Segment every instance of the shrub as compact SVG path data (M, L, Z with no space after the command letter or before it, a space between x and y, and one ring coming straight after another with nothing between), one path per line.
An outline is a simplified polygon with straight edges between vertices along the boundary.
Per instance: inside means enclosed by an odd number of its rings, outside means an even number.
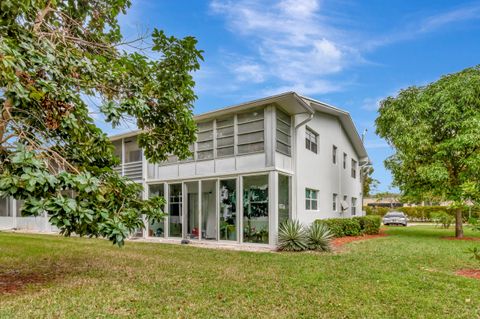
M476 247L472 248L471 248L466 252L473 254L472 258L480 262L480 248Z
M360 223L358 218L344 218L343 220L342 218L343 228L345 236L358 236L362 234L362 231Z
M476 231L480 231L480 222L478 218L471 217L470 219L469 217L468 223L472 229L472 230Z
M301 223L297 220L288 220L279 225L278 242L278 249L285 251L300 251L307 250L308 248L306 233Z
M450 215L443 211L439 211L441 212L435 212L431 213L431 219L439 226L443 228L448 229L454 221L454 218Z
M320 251L331 251L331 240L333 236L329 229L327 225L322 223L315 223L317 222L311 224L307 231L307 241L309 249Z
M361 226L362 233L370 235L374 235L379 233L380 228L381 224L381 218L380 216L372 215L373 216L370 216L354 217L359 220L360 228Z
M317 221L315 223L321 224L325 224L329 229L332 234L336 237L352 236L356 236L364 234L378 234L381 224L381 217L372 215L373 216L365 216L349 218L335 218L315 220Z
M343 224L343 219L339 218L330 218L332 219L328 219L316 220L316 223L325 224L328 228L334 237L344 237L345 235Z

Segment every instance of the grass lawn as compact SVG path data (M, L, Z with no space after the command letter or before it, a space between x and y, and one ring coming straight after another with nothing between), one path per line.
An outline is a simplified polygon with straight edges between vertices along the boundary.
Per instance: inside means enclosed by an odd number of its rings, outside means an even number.
M55 236L0 233L0 278L15 271L16 277L25 275L41 278L41 283L31 284L13 293L0 293L0 318L115 318L119 317L174 318L430 318L480 318L480 281L454 275L457 269L480 267L465 251L470 247L480 246L480 242L443 240L439 237L453 235L453 230L440 230L427 225L406 228L389 228L387 237L347 244L341 253L328 254L308 253L261 253L215 250L175 245L128 242L124 248L118 248L103 240L59 237ZM467 231L466 236L476 235Z

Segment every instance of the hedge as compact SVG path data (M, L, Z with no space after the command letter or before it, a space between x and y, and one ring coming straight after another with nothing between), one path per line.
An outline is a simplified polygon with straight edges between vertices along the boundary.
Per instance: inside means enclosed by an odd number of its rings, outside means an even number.
M393 209L384 207L373 207L367 206L363 208L368 216L374 215L383 217L387 212L392 211L400 211L406 214L411 221L433 221L432 214L435 215L435 213L446 213L451 216L455 216L456 210L457 209L445 206L427 206L405 207L398 207ZM470 210L471 217L480 218L480 210L477 208L472 208L471 212ZM467 221L469 217L469 207L463 207L463 215L464 221Z
M314 222L318 223L322 223L327 225L335 237L353 236L357 236L365 234L378 234L380 229L381 221L381 216L363 216L361 217L345 218L341 218L319 219Z

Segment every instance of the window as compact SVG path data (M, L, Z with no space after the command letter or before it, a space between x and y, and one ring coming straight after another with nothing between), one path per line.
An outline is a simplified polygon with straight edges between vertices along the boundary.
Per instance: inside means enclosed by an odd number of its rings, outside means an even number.
M230 115L230 117L217 120L216 125L216 132L217 146L216 144L217 152L217 157L229 156L234 155L234 117Z
M333 146L332 149L332 160L333 164L336 164L337 162L337 148L334 144Z
M318 192L319 191L307 188L305 190L305 200L306 198L305 204L306 210L317 210L318 208Z
M351 214L352 216L356 215L356 209L357 199L353 197L351 199Z
M276 149L277 151L286 155L291 155L291 120L289 115L277 108L276 111Z
M347 210L349 206L348 205L348 201L347 203L348 198L347 195L343 195L343 199L341 203L340 202L341 211L343 212Z
M11 216L10 210L9 207L9 199L7 198L0 198L0 216L3 217L7 217Z
M197 142L197 160L209 159L213 159L213 120L208 122L198 123L197 125L198 129Z
M169 184L169 209L168 213L169 227L169 237L181 237L182 235L182 184Z
M237 131L238 145L238 154L246 154L260 152L264 151L264 113L263 109L259 109L246 113L242 113L237 115L237 125L238 133Z
M337 210L337 199L338 195L335 193L333 193L332 202L332 208L335 213Z
M351 161L351 176L352 178L356 178L357 164L357 160L356 162L353 158Z
M346 169L347 155L346 153L343 153L343 169Z
M315 153L317 153L318 144L317 141L318 134L316 133L312 130L307 127L306 130L306 138L305 140L306 144L306 148L310 150Z

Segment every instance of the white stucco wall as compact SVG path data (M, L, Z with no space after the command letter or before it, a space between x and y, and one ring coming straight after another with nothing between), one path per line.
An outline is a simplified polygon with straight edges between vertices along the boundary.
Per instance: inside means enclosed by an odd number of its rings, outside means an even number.
M344 195L348 196L347 202L351 207L351 200L352 196L357 198L357 216L361 215L361 189L359 159L350 141L337 118L327 114L317 112L311 120L297 129L294 137L296 145L295 159L296 177L294 181L294 189L297 193L294 205L293 217L298 219L304 224L309 224L317 219L337 217L351 217L351 208L341 214L340 203ZM305 133L307 126L318 134L318 153L314 153L305 147ZM318 190L318 210L305 210L305 188ZM351 177L351 158L357 161L357 173L355 179ZM337 146L337 162L333 165L332 150L333 145ZM338 194L337 205L337 212L333 211L333 193ZM343 152L347 153L347 167L343 169ZM300 123L305 117L297 116L296 123Z

